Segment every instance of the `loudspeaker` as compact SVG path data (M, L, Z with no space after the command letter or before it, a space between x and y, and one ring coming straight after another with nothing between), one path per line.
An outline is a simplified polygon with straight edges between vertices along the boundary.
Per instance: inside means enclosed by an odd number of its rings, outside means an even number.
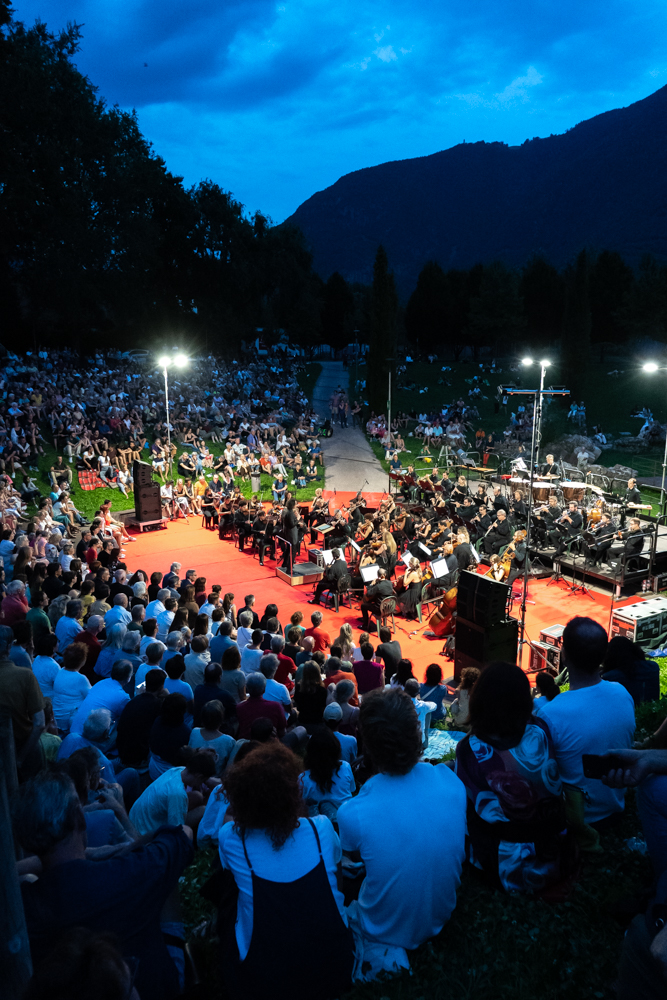
M509 590L509 586L477 573L465 570L461 572L458 579L457 602L457 616L478 625L491 625L504 620L505 616Z
M151 465L147 463L139 461L135 461L133 464L133 477L135 489L146 486L151 485L152 481L153 470Z
M479 669L490 662L500 660L516 664L518 643L518 619L509 619L486 626L481 626L458 616L456 623L455 662L454 677L457 682L460 678L461 672L465 667L475 667Z
M162 519L162 508L160 494L160 488L156 483L138 488L135 486L135 516L139 522L143 522L156 521Z

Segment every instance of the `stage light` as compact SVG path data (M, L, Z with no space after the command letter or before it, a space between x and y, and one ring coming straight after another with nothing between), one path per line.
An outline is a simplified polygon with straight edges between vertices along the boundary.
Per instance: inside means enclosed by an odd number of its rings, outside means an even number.
M643 370L648 373L655 373L658 369L658 364L654 362L648 362L643 365Z
M181 368L185 367L188 363L188 358L183 354L178 354L174 357L173 361L176 366Z
M533 361L531 358L525 357L527 358L522 359L522 363L524 366L528 366L532 365Z
M171 356L164 355L159 358L159 365L163 368L167 368L171 364L172 360Z

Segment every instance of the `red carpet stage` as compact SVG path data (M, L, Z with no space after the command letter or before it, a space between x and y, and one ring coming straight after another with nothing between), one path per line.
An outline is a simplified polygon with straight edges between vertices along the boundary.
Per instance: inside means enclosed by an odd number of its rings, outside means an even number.
M186 522L182 520L171 522L166 529L133 535L137 542L126 546L128 569L132 572L140 568L149 574L154 571L168 572L172 560L182 564L181 576L191 567L207 579L208 584L221 583L224 592L233 591L237 607L242 607L246 593L255 593L257 610L261 617L267 603L276 603L284 629L293 611L302 610L307 628L313 607L307 603L311 593L311 586L291 587L275 577L275 564L267 558L265 567L260 567L258 558L247 551L241 554L232 541L220 541L217 532L201 528L201 519L196 517ZM538 639L540 630L555 624L565 624L574 615L587 615L608 628L610 613L610 595L593 593L593 599L581 594L572 595L563 581L548 587L546 580L530 580L527 596L536 604L527 606L526 627L528 639ZM403 654L413 660L416 675L422 679L429 662L441 664L445 678L452 675L451 662L439 656L443 643L442 639L427 639L420 633L427 629L426 616L422 625L396 616L396 638L400 641ZM322 608L325 626L333 638L346 620L352 624L356 643L360 629L358 622L359 614L356 609L342 608L339 613ZM346 503L353 494L343 497L338 493L336 507ZM526 648L523 654L523 668L528 670L529 652ZM513 613L516 618L520 613L520 603L515 601ZM633 602L635 597L614 605L620 607Z

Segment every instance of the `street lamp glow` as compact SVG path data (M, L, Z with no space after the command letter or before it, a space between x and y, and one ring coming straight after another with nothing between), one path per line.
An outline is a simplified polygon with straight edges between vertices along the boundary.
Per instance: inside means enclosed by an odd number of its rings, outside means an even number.
M522 363L524 366L528 366L532 365L533 362L531 358L527 357L523 359L522 358Z
M170 365L172 360L170 356L164 355L159 358L159 364L161 368L166 368Z
M648 373L655 373L658 369L658 364L654 362L648 362L643 365L643 370Z
M548 368L551 364L552 363L548 360L542 360L540 363L543 368Z
M173 359L174 364L178 367L181 368L185 367L188 363L188 358L183 354L177 354Z

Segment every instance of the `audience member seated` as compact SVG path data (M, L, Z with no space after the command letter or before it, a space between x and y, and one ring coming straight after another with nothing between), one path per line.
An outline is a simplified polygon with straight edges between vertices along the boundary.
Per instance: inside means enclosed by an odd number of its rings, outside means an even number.
M204 811L201 788L215 775L215 753L207 750L196 750L183 755L189 759L185 765L172 767L164 771L142 792L130 811L130 820L141 835L154 833L164 826L178 826L189 821L186 825L196 825ZM177 695L170 695L165 702L170 698L181 698Z
M483 871L491 881L509 891L536 892L553 883L563 881L572 871L572 849L567 836L565 814L561 796L562 786L548 729L541 719L532 717L533 702L528 678L518 666L496 662L483 670L470 696L470 733L456 745L456 772L466 787L468 807L468 860Z
M224 652L222 656L222 674L220 680L220 686L231 694L237 703L244 702L246 695L246 675L240 668L241 654L236 644L232 644Z
M334 701L327 705L324 712L323 719L324 723L334 734L340 745L340 756L342 760L351 764L356 760L358 753L358 747L356 737L340 732L340 728L343 718L343 712L340 704Z
M437 707L436 703L430 701L422 700L420 694L420 686L416 678L411 678L406 681L404 688L405 691L411 699L418 717L422 734L422 740L425 745L426 741L426 733L428 727L430 729L431 718Z
M326 815L334 822L340 805L355 793L355 782L350 763L342 759L342 749L341 744L329 727L325 725L319 727L313 734L307 744L304 759L304 772L301 776L302 795L310 816L321 814Z
M55 676L53 682L53 710L56 723L61 734L69 733L72 721L92 690L90 680L80 672L87 658L87 647L77 642L70 645L64 655L62 668Z
M232 737L221 732L225 717L222 703L215 699L206 703L203 707L200 714L200 727L192 730L189 740L189 746L194 749L206 748L213 751L215 755L216 774L219 778L225 770L236 744Z
M539 671L535 677L535 685L533 707L533 715L540 715L542 709L557 696L560 694L560 689L553 675L546 671Z
M323 682L320 667L312 661L305 664L302 676L296 687L294 701L299 714L299 723L304 727L310 736L322 722L327 700L327 690Z
M345 734L357 737L359 714L359 708L351 705L350 702L355 690L353 682L346 679L338 682L333 693L333 703L339 705L342 714L340 726L340 731Z
M117 722L116 739L116 750L124 766L143 769L148 765L150 749L150 735L153 724L160 713L161 699L165 697L164 690L165 672L154 668L145 675L145 690L138 694L125 705Z
M421 732L412 700L401 689L375 690L362 697L360 720L365 756L373 774L357 795L340 806L337 818L342 849L354 861L363 861L366 874L357 899L346 908L355 937L355 979L373 979L383 972L393 972L409 967L407 952L440 932L455 907L463 859L466 828L466 796L464 786L448 766L420 762L422 750ZM418 865L396 865L396 849L399 844L410 845L411 856L419 859Z
M435 703L436 708L432 711L430 723L432 726L446 717L446 706L443 705L443 700L447 695L447 686L442 683L443 674L442 669L438 664L433 663L427 666L425 682L419 685L419 692L421 700Z
M633 697L635 705L645 701L654 700L660 698L660 685L659 666L656 661L646 656L641 646L624 636L614 636L609 642L602 666L602 676L605 681L614 681L623 685Z
M233 820L223 825L219 834L219 853L223 868L231 872L238 888L237 907L220 910L218 926L225 991L232 997L288 996L294 1000L333 1000L349 989L353 964L353 942L347 923L343 898L337 886L337 872L341 856L338 838L327 816L303 817L303 804L299 783L300 761L291 751L273 742L254 750L231 768L223 781ZM276 988L276 970L265 956L289 953L295 939L310 942L290 968L289 983ZM289 920L277 920L274 896L279 883L280 912L289 913Z
M455 696L450 706L450 712L456 728L465 729L469 726L469 707L470 697L480 675L479 669L474 667L467 667L462 669L460 680Z
M363 658L354 662L353 666L358 688L358 693L363 696L370 691L385 687L385 674L384 667L373 660L374 651L371 642L364 642L361 646L361 654Z
M278 738L282 739L285 735L286 727L285 714L281 706L277 702L265 700L264 695L266 684L266 680L262 673L249 674L246 680L247 693L248 697L244 702L237 704L236 709L239 722L238 739L249 739L252 724L256 719L263 718L269 719L275 728Z
M222 666L217 663L209 663L204 672L204 683L194 688L194 710L193 717L195 725L199 725L201 712L203 705L212 700L217 700L222 703L225 713L225 725L228 730L230 724L237 725L236 702L233 696L219 684L222 676Z
M187 702L183 694L175 693L166 695L162 701L159 714L151 727L149 741L150 754L149 773L153 781L163 772L171 768L182 765L183 761L183 748L188 745L191 729L186 723Z
M607 651L607 634L602 626L588 618L574 617L565 627L561 652L561 663L568 669L570 688L541 708L539 719L545 722L553 741L560 777L568 787L581 790L585 822L590 825L616 816L624 810L624 791L605 786L598 780L584 777L582 754L602 754L613 748L631 748L634 737L635 721L633 701L625 686L601 679L600 668Z
M164 941L160 926L160 912L193 855L191 830L181 826L161 828L137 850L99 860L88 860L86 854L86 826L78 795L71 779L66 774L44 772L20 787L14 806L13 817L16 840L26 853L39 858L40 878L22 883L23 903L33 962L37 971L56 946L62 959L61 937L69 930L83 925L91 931L112 933L118 942L123 957L137 968L135 984L142 1000L168 1000L180 993L177 973ZM75 993L82 990L82 981L76 981ZM53 983L49 982L48 992L53 993Z

